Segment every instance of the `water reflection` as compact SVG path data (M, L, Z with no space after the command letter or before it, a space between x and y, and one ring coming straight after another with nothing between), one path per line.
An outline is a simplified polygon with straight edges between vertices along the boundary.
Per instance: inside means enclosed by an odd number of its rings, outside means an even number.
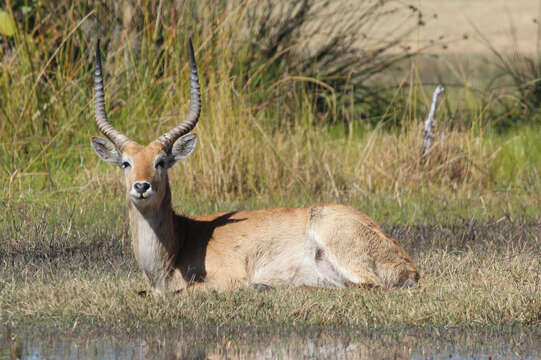
M521 328L503 330L496 332L477 332L453 330L447 331L429 331L375 332L368 334L356 331L314 329L301 332L280 331L280 334L255 334L249 331L232 331L220 330L210 335L184 329L165 330L151 335L138 335L100 334L96 329L62 334L53 329L0 329L0 359L177 359L427 359L537 359L541 357L541 331Z

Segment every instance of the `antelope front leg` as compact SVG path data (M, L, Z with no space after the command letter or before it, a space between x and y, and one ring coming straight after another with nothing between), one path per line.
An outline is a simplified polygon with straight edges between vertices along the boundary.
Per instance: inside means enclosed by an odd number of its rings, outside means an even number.
M373 272L369 270L361 270L356 273L359 279L359 282L355 282L347 281L346 284L349 287L354 287L362 289L366 289L383 288L383 284L377 275Z

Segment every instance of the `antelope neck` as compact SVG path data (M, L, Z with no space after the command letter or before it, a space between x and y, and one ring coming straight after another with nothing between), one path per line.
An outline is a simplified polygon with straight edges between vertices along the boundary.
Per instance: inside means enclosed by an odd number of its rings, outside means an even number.
M150 280L154 288L159 289L164 289L166 280L170 274L178 252L180 247L180 243L176 235L174 224L174 215L171 205L171 196L169 187L167 184L165 196L157 208L142 209L138 208L129 200L128 201L132 246L138 263Z
M174 234L174 227L173 222L174 214L171 203L171 192L168 184L167 184L164 197L157 208L151 208L137 207L128 196L128 207L131 221L140 222L147 224L149 228L156 237L161 242L165 244L171 241L170 237ZM142 236L145 234L137 234L132 228L132 236L137 235ZM130 226L138 226L134 223L131 223Z

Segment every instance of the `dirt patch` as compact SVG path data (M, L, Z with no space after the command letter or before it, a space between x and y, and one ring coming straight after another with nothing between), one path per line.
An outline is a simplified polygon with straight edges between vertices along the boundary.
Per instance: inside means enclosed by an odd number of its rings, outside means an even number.
M525 53L533 53L536 49L540 8L540 2L529 0L516 0L511 2L506 0L455 0L451 1L429 0L409 1L407 3L420 9L426 24L419 32L410 36L409 42L414 48L424 46L432 40L437 40L443 37L447 46L435 46L432 51L437 52L478 53L485 53L489 50L480 38L485 37L499 51L507 52L518 51ZM394 26L391 21L390 26Z

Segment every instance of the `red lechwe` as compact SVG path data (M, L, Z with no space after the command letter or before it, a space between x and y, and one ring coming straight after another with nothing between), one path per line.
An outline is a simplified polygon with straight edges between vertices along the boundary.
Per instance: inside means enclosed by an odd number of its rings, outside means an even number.
M95 117L98 128L108 139L93 137L91 145L99 157L122 168L124 172L132 243L137 262L149 280L154 292L177 291L193 287L213 288L222 290L247 286L276 286L283 285L345 288L350 287L366 288L371 287L413 286L419 281L419 272L404 249L367 216L348 206L333 204L320 204L305 208L282 208L251 211L237 211L191 218L175 214L172 208L168 169L178 161L187 158L194 150L197 140L195 134L188 134L195 126L199 118L201 107L200 91L197 70L192 45L190 40L190 84L191 94L190 111L185 121L146 146L139 145L112 127L106 117L99 42L96 51L95 90Z

